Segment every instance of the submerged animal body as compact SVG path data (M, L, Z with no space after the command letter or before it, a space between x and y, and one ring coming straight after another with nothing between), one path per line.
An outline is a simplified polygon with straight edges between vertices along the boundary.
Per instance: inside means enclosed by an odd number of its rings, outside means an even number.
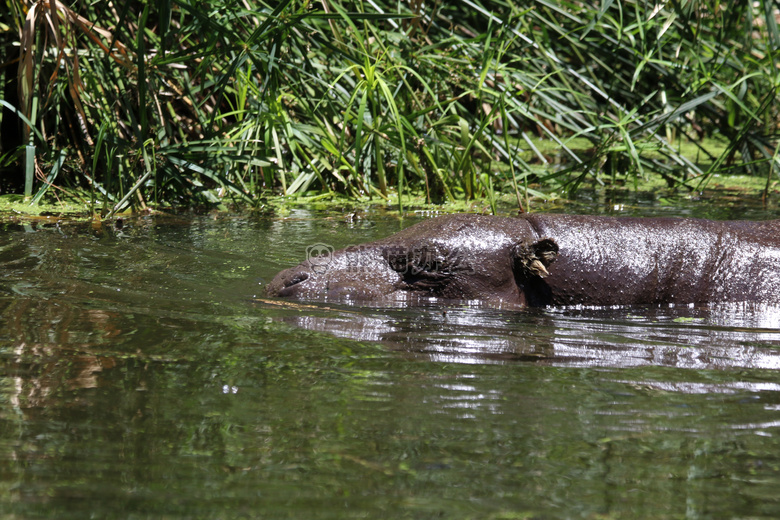
M268 295L309 299L365 300L401 300L411 302L432 297L450 300L478 300L487 304L528 306L573 305L698 304L720 302L753 302L780 303L780 220L760 222L740 221L716 221L682 218L644 218L541 214L530 214L515 218L459 214L426 220L382 240L333 252L322 248L300 265L280 272L267 287Z

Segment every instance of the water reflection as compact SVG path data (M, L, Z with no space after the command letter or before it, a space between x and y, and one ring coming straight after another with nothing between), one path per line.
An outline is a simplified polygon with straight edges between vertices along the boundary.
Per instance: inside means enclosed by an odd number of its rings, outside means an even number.
M731 304L697 307L573 308L517 311L486 309L473 304L455 306L434 302L429 305L406 309L390 307L358 308L337 305L284 303L296 310L278 318L296 326L362 341L378 341L393 349L445 363L500 363L528 361L552 366L625 368L648 366L665 366L690 369L722 369L749 368L777 370L780 366L780 307L761 304ZM276 301L268 300L266 304L275 305Z
M486 392L482 389L464 382L455 384L437 384L428 401L438 405L443 413L449 414L461 419L475 419L479 416L477 412L498 413L504 413L504 408L501 402L505 400L505 395L497 390L490 390Z
M141 219L125 222L122 229L41 225L7 228L0 235L0 514L12 518L240 517L315 518L718 517L778 517L776 491L780 478L780 385L777 377L778 311L753 307L511 310L439 301L410 308L403 305L368 308L354 306L253 299L260 282L299 260L306 244L326 238L339 246L385 236L400 226L397 219L367 223L317 219L307 212L295 212L284 219Z

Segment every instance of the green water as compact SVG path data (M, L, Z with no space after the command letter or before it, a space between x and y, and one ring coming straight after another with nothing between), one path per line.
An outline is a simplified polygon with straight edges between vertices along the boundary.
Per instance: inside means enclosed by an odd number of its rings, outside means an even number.
M496 518L774 518L780 516L780 309L760 307L573 309L503 311L454 305L411 309L279 302L262 298L262 287L278 270L301 261L308 243L325 242L338 247L385 236L416 221L373 212L354 219L297 210L285 218L203 217L151 217L125 220L123 228L8 222L0 225L0 518ZM575 209L616 210L633 214L710 214L714 210L706 200L676 211L649 200L626 205L583 199ZM717 216L768 218L775 210L733 203L721 205Z

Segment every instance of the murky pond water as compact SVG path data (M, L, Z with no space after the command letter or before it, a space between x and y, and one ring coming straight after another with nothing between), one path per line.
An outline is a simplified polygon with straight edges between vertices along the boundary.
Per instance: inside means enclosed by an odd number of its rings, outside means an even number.
M165 217L129 219L121 229L11 222L0 224L0 517L5 518L703 518L780 517L780 309L740 305L688 308L561 309L506 311L459 305L400 308L278 301L262 297L262 286L279 270L301 261L308 245L320 241L338 247L383 237L415 222L372 213L353 220L294 210L287 218ZM682 214L653 202L620 206L598 199L579 208L610 207L627 214ZM725 204L715 216L769 218L776 210ZM712 215L706 200L683 212L694 215Z

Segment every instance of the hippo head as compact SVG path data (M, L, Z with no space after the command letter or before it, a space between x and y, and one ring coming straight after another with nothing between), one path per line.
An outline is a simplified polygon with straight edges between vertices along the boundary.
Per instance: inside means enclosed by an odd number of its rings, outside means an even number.
M312 244L307 250L308 259L296 267L281 271L267 287L268 295L309 299L381 301L399 301L410 302L416 299L433 297L450 300L478 300L491 304L529 305L528 288L539 283L558 253L558 247L552 239L540 239L526 219L494 218L473 215L454 215L424 221L385 239L336 251L324 244Z

